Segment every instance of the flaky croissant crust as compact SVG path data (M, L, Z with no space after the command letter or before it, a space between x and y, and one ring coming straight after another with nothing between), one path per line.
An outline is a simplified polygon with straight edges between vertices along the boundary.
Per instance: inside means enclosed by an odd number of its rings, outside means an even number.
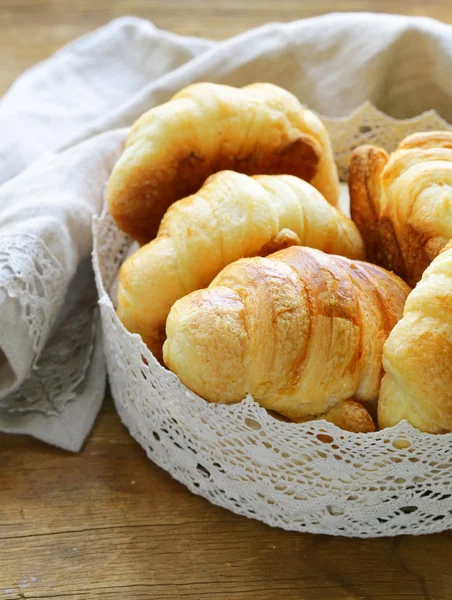
M130 332L139 333L157 358L161 359L162 346L165 336L165 322L170 309L176 300L190 292L207 286L224 267L239 258L256 255L266 255L292 245L307 245L332 253L342 254L351 258L363 258L363 242L354 223L326 201L318 191L306 182L289 175L251 177L227 170L211 176L196 194L173 204L164 216L156 238L141 248L124 262L120 271L118 297L118 315Z
M328 134L320 120L310 111L303 108L295 96L275 85L260 83L238 89L223 85L207 83L198 83L183 89L169 101L152 109L140 117L133 126L127 140L124 152L113 169L108 186L107 194L110 211L119 227L143 244L155 237L161 219L167 209L173 202L196 192L211 173L228 169L249 174L291 174L311 182L331 204L337 205L339 194L339 183Z
M378 419L381 428L395 425L405 418L414 426L423 431L433 433L452 432L452 241L446 247L433 261L424 273L421 280L410 294L406 302L403 317L391 333L384 347L384 357L383 362L386 373L383 378L378 404Z
M364 238L368 259L397 273L413 286L419 281L425 269L452 237L452 132L428 132L409 136L401 143L396 151L389 157L383 149L372 146L361 146L352 153L349 170L349 184L352 217Z
M374 265L325 254L317 250L295 246L264 258L242 259L226 267L206 289L191 293L175 303L170 312L166 325L167 339L164 345L164 359L167 366L176 373L185 385L209 401L230 403L240 401L248 392L264 407L296 420L327 415L333 420L344 423L358 415L352 406L340 407L351 398L364 402L377 398L382 372L382 347L389 333L401 315L409 288L400 278ZM349 423L348 428L357 431L368 431L368 421L360 415L361 423Z

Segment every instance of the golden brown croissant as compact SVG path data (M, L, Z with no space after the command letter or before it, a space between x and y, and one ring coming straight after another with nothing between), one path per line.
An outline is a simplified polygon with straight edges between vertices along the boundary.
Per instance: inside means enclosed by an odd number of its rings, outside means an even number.
M146 112L134 124L127 139L125 151L115 166L108 185L108 199L110 211L119 227L143 244L155 237L163 214L173 202L196 192L211 173L228 169L248 174L291 174L311 182L331 204L337 205L339 194L339 183L328 134L321 121L310 111L303 108L295 96L277 86L263 83L250 85L240 89L209 83L198 83L183 89L168 102Z
M425 269L452 237L452 132L428 132L411 135L404 140L390 158L383 149L372 146L361 146L352 153L349 171L350 200L352 217L361 232L366 245L367 259L395 272L413 286L419 281Z
M294 244L302 244L354 258L363 258L363 243L354 223L326 201L318 191L306 182L292 176L249 176L229 171L224 171L211 176L198 193L173 204L164 216L156 239L145 245L124 262L120 271L118 297L118 315L128 330L141 335L156 357L160 359L167 315L175 301L190 292L207 286L226 265L242 257L267 254Z
M391 333L384 347L384 357L383 362L386 373L383 378L378 404L378 420L382 429L396 424L406 418L415 428L432 433L452 432L452 241L433 261L424 273L422 279L407 298L403 317Z
M185 385L208 401L230 403L239 402L248 392L264 407L296 420L325 415L347 429L367 431L370 418L340 405L350 398L363 402L374 400L378 394L382 372L382 347L390 331L401 315L409 288L400 278L374 265L327 254L320 251L303 247L292 247L265 258L242 259L226 267L205 290L196 291L177 301L171 309L166 325L167 339L163 348L165 364L177 375ZM335 418L334 408L341 408Z

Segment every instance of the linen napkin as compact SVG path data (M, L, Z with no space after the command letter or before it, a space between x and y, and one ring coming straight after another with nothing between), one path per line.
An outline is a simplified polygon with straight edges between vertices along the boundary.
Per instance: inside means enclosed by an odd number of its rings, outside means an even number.
M199 80L242 86L261 79L280 85L297 95L303 104L329 117L343 117L368 100L392 117L407 118L433 108L445 119L452 123L452 27L429 19L345 12L284 24L270 24L221 42L184 37L156 29L150 22L131 17L120 18L72 43L20 77L0 103L0 165L0 388L0 430L28 434L66 449L78 451L92 426L104 395L105 375L90 259L91 245L91 218L101 210L108 175L121 152L128 127L142 112L168 99L181 88Z

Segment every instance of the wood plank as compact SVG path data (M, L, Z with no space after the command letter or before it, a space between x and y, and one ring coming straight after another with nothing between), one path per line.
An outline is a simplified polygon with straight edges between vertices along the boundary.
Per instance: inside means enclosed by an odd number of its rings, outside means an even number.
M11 600L38 598L118 598L181 598L250 599L299 598L302 590L304 600L322 600L326 598L431 598L452 599L452 532L429 536L374 540L352 540L282 531L228 512L191 493L148 460L123 427L110 401L105 407L90 439L80 454L73 455L22 437L0 436L0 599Z

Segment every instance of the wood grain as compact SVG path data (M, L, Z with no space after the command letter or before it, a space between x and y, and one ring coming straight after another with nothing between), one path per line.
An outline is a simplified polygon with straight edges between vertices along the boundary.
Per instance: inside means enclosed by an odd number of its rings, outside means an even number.
M122 427L109 401L88 443L80 455L72 455L20 437L0 436L0 598L11 600L42 598L78 599L99 598L167 599L192 598L268 600L276 598L312 600L373 598L404 599L452 599L452 534L377 540L352 540L284 532L227 512L190 493L167 474L147 460L144 453Z
M81 454L71 455L27 438L0 435L0 600L46 599L73 600L106 599L160 599L269 600L384 599L393 600L452 600L452 533L420 537L372 540L354 540L298 534L275 529L225 511L192 494L149 461L122 426L109 400ZM153 20L157 26L181 33L220 39L268 21L285 21L333 11L366 10L426 15L452 22L451 0L339 0L246 0L113 0L0 0L0 95L20 72L51 54L63 44L119 15L133 14Z

